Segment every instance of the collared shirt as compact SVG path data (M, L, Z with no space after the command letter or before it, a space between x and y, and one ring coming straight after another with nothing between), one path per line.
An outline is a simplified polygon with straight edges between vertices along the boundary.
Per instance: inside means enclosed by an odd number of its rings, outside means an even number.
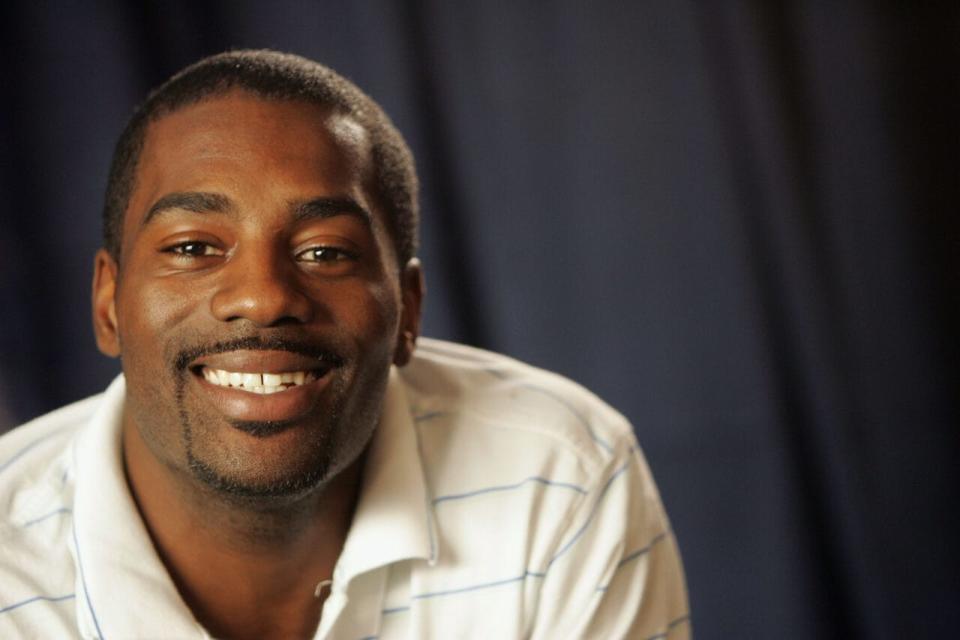
M685 585L677 547L653 481L627 420L587 391L565 379L500 355L424 338L409 366L391 372L382 418L371 445L357 508L335 571L316 637L353 640L407 638L687 638L690 634ZM121 376L105 392L36 419L0 439L0 638L208 638L187 607L154 549L125 480L120 445L120 425L125 389Z

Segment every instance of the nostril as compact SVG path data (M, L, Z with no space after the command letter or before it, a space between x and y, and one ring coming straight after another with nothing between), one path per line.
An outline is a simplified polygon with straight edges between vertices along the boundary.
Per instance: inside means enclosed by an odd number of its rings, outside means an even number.
M233 282L217 291L211 300L211 311L214 317L225 322L247 320L261 327L270 327L304 323L309 321L313 312L313 302L309 297L286 281L262 273L257 276L249 277L239 282Z
M270 326L272 327L276 327L292 325L297 325L301 324L305 321L297 317L291 316L286 316L281 318L280 318Z

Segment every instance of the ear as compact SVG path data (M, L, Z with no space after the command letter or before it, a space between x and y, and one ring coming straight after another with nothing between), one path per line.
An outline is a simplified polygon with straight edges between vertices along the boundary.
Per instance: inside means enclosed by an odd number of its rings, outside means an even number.
M407 364L412 356L420 329L422 300L425 294L425 284L421 264L417 258L412 258L403 268L400 277L402 304L402 308L398 338L393 361L398 366L403 366Z
M120 354L120 346L115 305L115 298L118 270L117 263L105 249L101 249L95 254L92 290L92 307L94 331L98 348L105 355L117 358Z

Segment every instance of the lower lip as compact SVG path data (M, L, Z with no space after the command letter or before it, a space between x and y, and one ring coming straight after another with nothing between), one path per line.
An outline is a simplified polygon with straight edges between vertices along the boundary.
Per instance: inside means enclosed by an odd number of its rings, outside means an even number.
M192 375L202 392L220 412L230 420L245 422L274 422L294 420L304 415L316 406L331 377L331 372L329 371L321 377L301 385L290 387L283 391L267 394L260 394L241 390L237 388L220 386L210 383L198 374Z

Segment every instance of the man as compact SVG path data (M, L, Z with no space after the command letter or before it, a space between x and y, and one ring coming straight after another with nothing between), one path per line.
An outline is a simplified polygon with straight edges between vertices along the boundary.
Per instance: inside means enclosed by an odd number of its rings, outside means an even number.
M0 536L0 637L220 638L640 638L689 636L685 591L677 549L651 477L624 419L579 386L499 355L418 337L423 283L416 248L416 180L408 148L377 105L347 81L312 61L279 53L245 51L214 56L187 68L156 90L133 116L118 144L106 193L104 247L95 258L93 317L99 350L122 361L123 374L105 393L43 416L0 439L0 503L5 511Z

